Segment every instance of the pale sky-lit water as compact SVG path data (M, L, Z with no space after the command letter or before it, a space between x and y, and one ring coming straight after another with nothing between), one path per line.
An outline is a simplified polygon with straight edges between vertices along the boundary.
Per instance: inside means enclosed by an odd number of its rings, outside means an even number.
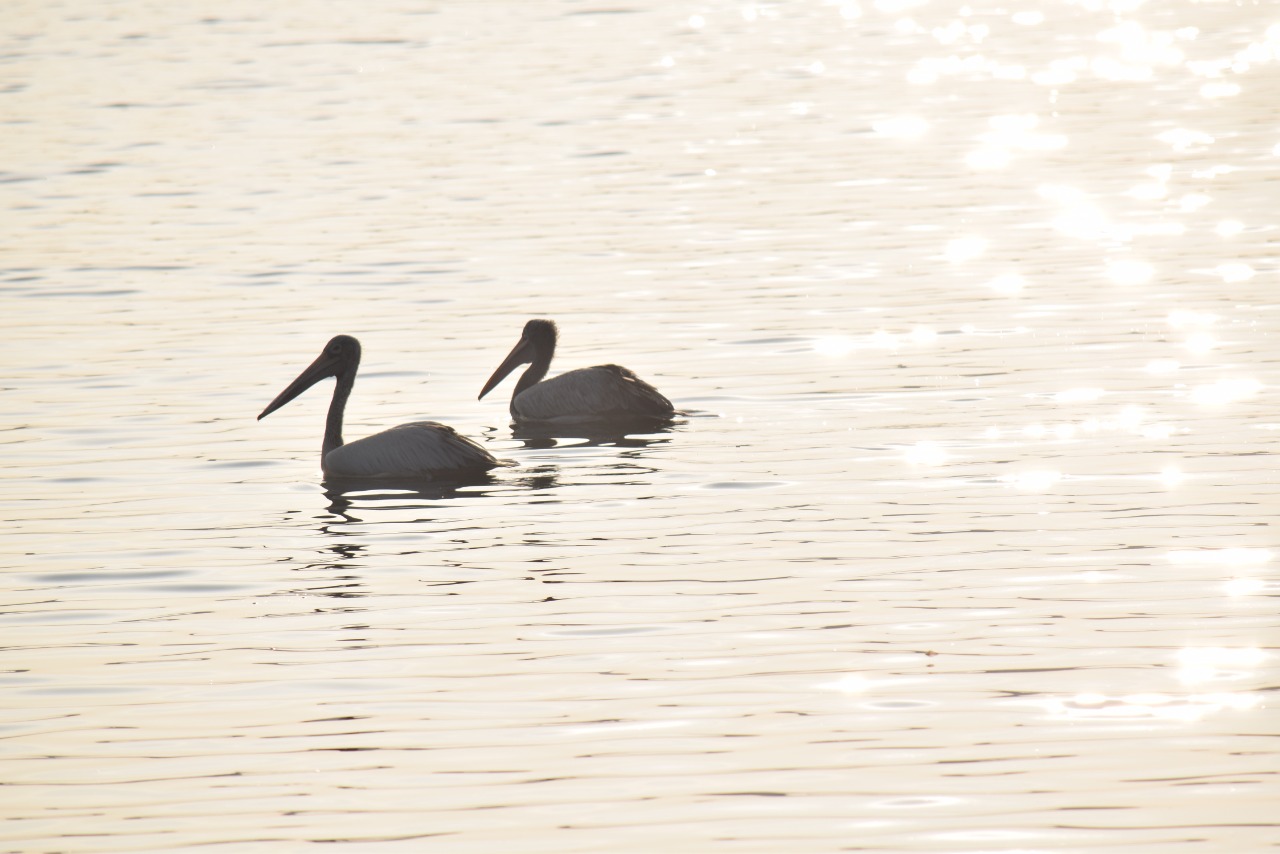
M345 850L462 852L1253 851L1280 845L1278 486L1280 351L1280 6L1236 3L650 2L147 3L18 3L0 25L3 340L4 690L0 848L27 852ZM348 413L348 439L426 416L448 423L517 465L462 491L325 491L318 456L328 384L258 423L253 418L339 331L360 337L365 357ZM474 399L530 316L560 321L559 370L616 360L649 379L689 414L669 431L613 443L521 443L510 434L504 387Z

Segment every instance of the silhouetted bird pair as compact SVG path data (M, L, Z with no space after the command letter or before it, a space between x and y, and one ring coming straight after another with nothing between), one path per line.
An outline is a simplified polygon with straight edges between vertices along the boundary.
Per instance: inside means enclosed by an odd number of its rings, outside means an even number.
M504 464L474 442L445 425L430 421L410 422L347 444L341 436L345 404L353 388L362 350L356 338L340 334L329 341L319 356L257 416L262 419L326 377L337 378L322 445L322 469L327 476L368 478L381 477L447 479L479 474ZM577 426L592 425L620 430L652 428L670 420L676 414L669 400L627 368L610 364L578 369L544 380L555 352L558 328L551 320L534 319L525 325L521 338L480 391L481 399L521 364L530 364L517 383L510 402L510 414L517 425Z

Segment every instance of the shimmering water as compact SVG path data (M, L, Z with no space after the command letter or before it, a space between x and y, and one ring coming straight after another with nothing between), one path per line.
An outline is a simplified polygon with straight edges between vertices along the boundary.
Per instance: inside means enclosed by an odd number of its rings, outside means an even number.
M18 3L0 25L0 209L3 215L5 571L2 847L12 851L303 850L324 842L359 851L1254 851L1280 844L1277 640L1278 273L1280 13L1274 5L1180 2L648 2L157 4ZM348 439L426 416L452 425L518 465L463 490L326 489L317 463L327 388L318 388L261 423L253 418L336 332L360 336L366 354L348 414ZM501 396L474 399L528 317L561 322L560 370L616 360L653 382L688 414L669 431L612 443L516 441Z

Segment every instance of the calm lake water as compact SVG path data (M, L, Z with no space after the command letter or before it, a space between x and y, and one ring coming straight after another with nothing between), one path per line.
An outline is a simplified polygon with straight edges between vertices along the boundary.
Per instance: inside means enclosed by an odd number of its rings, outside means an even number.
M1280 846L1280 718L1277 713L1280 318L1280 6L1174 0L643 2L142 3L18 2L0 25L3 355L4 689L0 847L7 851L749 852L936 851L1245 852ZM365 357L348 412L348 439L423 417L446 422L516 465L462 490L326 487L318 463L328 383L258 423L255 415L339 332L360 337ZM531 316L560 322L559 370L617 361L654 383L687 414L668 431L613 441L518 441L507 422L508 383L481 402L475 396Z

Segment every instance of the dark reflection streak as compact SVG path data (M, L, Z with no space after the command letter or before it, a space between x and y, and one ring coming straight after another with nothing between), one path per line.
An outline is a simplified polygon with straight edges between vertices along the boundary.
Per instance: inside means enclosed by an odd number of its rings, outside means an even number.
M364 597L360 560L367 547L351 540L368 536L368 524L404 524L400 512L414 512L413 527L427 531L436 525L438 512L460 500L484 500L499 495L509 498L520 491L543 492L569 485L588 485L605 480L619 485L649 486L648 478L660 470L641 461L649 448L672 441L665 435L630 436L626 432L578 431L579 435L566 437L563 431L554 431L555 436L533 429L518 428L513 435L524 440L526 448L616 447L614 459L591 460L593 467L579 484L563 484L560 465L543 462L499 476L489 473L460 481L434 481L391 479L328 478L321 482L327 514L315 517L315 529L328 541L321 551L329 559L310 563L303 570L323 574L323 582L297 592L339 599ZM670 433L670 424L653 433ZM560 443L567 438L580 440L564 446ZM557 499L545 498L530 503L546 503Z
M336 543L327 547L328 550L336 553L340 558L337 564L325 564L332 568L340 568L354 560L366 547L362 545L341 543Z
M433 481L386 479L357 479L353 478L331 479L322 482L325 497L329 499L328 511L349 523L365 521L346 512L358 503L371 509L403 509L415 506L420 502L437 502L463 498L482 497L497 491L483 487L500 485L500 481L489 473L469 480L457 481ZM397 506L389 506L389 502L408 502Z
M367 555L365 544L352 542L353 538L366 539L368 524L403 524L403 519L396 515L397 511L416 511L413 527L429 530L438 523L432 510L443 510L447 503L465 499L484 499L500 492L510 494L513 483L486 474L460 481L432 481L389 479L327 479L321 483L328 514L315 517L315 529L327 542L319 549L322 559L307 563L300 571L319 574L312 584L285 592L291 595L301 594L348 600L366 596L361 558ZM544 464L532 476L515 479L515 485L529 489L549 488L558 485L559 467ZM354 515L352 509L361 509L361 516ZM359 608L348 608L343 611L364 610ZM388 518L377 519L384 512Z
M517 479L518 484L531 491L541 491L551 489L560 486L560 474L559 467L553 464L541 464L531 469L529 474Z
M318 550L320 559L304 563L294 571L306 574L311 583L299 588L283 589L271 595L316 595L330 598L347 599L363 597L364 593L358 590L364 586L358 571L362 564L357 562L362 558L367 547L362 544L340 541L327 543ZM327 537L350 537L354 534L337 530L328 524L322 524L318 526L319 532Z
M676 425L667 423L643 422L645 423L622 424L562 426L540 425L519 425L512 428L513 437L524 442L526 448L543 449L559 446L562 439L576 439L584 441L573 443L570 447L592 447L614 445L621 447L638 448L669 442L670 438L643 438L647 436L662 436L671 432Z

